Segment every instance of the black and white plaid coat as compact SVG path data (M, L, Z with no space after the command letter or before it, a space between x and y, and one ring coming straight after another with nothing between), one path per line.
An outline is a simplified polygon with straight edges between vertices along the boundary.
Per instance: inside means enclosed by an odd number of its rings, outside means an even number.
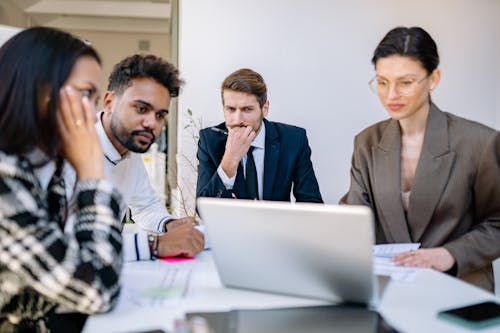
M74 231L70 234L63 233L61 223L65 220L64 193L64 182L57 171L49 184L47 191L42 190L30 164L27 160L0 151L0 328L19 321L37 321L56 305L61 305L74 311L90 314L107 311L115 304L119 291L119 275L122 263L121 252L121 224L118 216L122 202L121 196L110 183L104 180L88 180L78 182L75 189L76 202Z

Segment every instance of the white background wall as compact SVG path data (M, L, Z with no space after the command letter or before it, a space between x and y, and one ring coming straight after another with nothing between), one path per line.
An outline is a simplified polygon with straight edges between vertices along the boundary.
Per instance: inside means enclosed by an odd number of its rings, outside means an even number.
M195 118L202 118L204 127L223 121L219 87L224 78L232 71L242 67L249 67L261 73L268 84L270 107L269 119L298 125L307 128L313 154L312 158L324 198L327 203L336 203L348 188L350 160L354 135L370 124L388 117L376 98L369 90L366 82L375 74L370 60L375 47L384 35L395 26L423 26L437 42L441 58L442 82L433 95L435 102L443 109L464 117L479 121L493 127L500 129L500 2L493 0L427 0L413 1L391 0L366 1L362 0L252 0L181 0L180 5L180 35L179 64L181 72L187 83L179 100L180 123L179 128L179 154L192 159L196 150L191 133L182 129L187 122L185 110L191 108ZM191 167L179 165L180 185L194 186L195 180Z
M10 38L17 33L23 29L20 28L9 26L0 25L0 46L3 44Z

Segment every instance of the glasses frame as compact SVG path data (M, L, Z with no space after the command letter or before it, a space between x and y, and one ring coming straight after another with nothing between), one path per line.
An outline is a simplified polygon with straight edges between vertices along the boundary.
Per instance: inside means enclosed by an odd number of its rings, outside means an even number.
M390 81L389 84L388 90L386 94L380 94L378 89L377 80L376 82L377 76L376 74L368 83L370 89L373 93L384 97L388 95L390 91L391 85ZM418 80L417 80L412 83L414 87L412 92L408 94L402 94L397 88L397 84L395 90L395 91L398 96L401 96L406 97L411 96L415 94L416 87L422 82L430 77L430 75L428 74L422 78Z

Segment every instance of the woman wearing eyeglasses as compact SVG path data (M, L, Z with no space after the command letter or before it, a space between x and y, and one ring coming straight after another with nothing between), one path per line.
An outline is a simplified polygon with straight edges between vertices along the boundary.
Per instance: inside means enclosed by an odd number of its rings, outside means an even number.
M500 256L500 133L478 123L461 118L440 110L431 100L430 93L440 82L439 59L436 44L427 32L418 27L408 28L399 27L389 31L377 47L372 59L377 74L370 83L391 118L369 127L356 136L351 171L351 182L349 192L341 199L341 203L366 205L372 207L375 216L376 243L421 242L420 250L405 252L393 259L397 263L406 266L426 267L449 273L493 292L494 284L491 262Z

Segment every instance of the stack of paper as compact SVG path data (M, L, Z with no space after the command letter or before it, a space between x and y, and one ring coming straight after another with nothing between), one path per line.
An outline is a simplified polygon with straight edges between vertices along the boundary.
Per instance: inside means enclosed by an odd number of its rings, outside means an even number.
M392 257L404 252L418 249L420 247L420 243L395 243L391 244L374 245L373 250L374 274L377 275L390 276L393 280L408 281L412 280L413 276L420 268L416 267L408 267L397 265L392 261Z

